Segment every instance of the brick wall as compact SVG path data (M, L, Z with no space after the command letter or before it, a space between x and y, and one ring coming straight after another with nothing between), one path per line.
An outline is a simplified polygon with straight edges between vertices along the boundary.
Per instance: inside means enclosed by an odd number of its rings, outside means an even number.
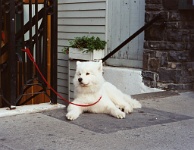
M142 74L144 83L148 86L152 87L156 87L164 89L188 90L193 88L194 80L194 10L179 10L179 0L146 0L146 8L145 21L147 22L159 13L162 13L164 20L161 20L155 23L147 30L145 32L144 52L143 57L143 69Z

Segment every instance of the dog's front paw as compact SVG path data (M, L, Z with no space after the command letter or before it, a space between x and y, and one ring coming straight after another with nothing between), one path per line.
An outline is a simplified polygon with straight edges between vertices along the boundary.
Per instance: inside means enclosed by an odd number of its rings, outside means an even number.
M121 119L125 118L125 113L119 110L116 111L114 116L119 119Z
M124 111L127 115L128 114L133 112L133 107L129 105L124 107Z
M127 104L126 106L122 106L122 107L117 105L116 107L119 108L119 109L127 114L134 112L133 111L133 107L131 105Z
M66 114L66 118L69 120L74 120L78 118L79 117L79 113L73 112L69 112Z

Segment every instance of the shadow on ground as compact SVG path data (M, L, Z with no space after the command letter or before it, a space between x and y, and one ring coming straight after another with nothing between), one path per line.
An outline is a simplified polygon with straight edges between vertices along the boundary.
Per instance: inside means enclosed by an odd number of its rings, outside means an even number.
M55 110L42 112L44 114L51 117L67 122L71 124L74 124L91 131L99 133L105 133L103 134L109 133L116 132L120 130L128 130L136 128L146 127L148 126L160 124L164 126L167 123L175 122L183 120L192 119L194 118L188 116L171 113L154 109L150 108L142 108L138 110L135 110L132 114L128 115L127 115L125 119L117 119L111 116L104 114L97 114L85 113L81 115L78 119L73 121L69 121L65 118L66 110L62 109Z

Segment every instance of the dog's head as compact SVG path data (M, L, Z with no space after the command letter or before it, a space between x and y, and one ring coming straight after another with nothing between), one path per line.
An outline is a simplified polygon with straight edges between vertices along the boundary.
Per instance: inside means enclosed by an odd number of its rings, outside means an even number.
M95 86L98 86L104 82L104 80L102 74L103 69L102 62L103 61L95 62L90 62L92 61L87 62L83 62L77 61L76 65L76 72L74 78L74 83L75 87L80 87L82 88L89 87L91 88Z

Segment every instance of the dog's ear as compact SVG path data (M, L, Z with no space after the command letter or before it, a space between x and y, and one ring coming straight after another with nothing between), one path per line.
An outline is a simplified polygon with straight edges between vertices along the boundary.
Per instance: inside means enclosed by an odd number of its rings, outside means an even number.
M101 59L98 63L99 67L98 65L98 69L101 73L103 70L103 66L102 61Z

